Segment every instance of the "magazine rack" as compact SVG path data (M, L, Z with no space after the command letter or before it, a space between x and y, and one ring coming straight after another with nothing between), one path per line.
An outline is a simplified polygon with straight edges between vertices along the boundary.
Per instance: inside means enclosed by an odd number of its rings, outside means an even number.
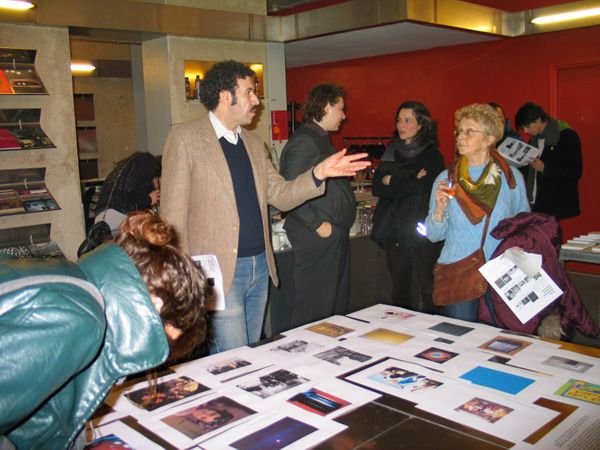
M32 257L48 259L60 258L65 259L64 255L56 243L50 239L51 224L41 224L35 225L11 228L4 230L0 234L0 252L7 253L19 259Z
M11 151L26 150L48 148L57 148L40 126L41 109L0 109L0 151Z
M0 216L48 211L59 210L59 206L45 186L45 168L26 168L22 169L0 170Z
M36 50L32 50L5 48L0 48L0 94L27 94L47 94L46 89L36 71L35 65Z

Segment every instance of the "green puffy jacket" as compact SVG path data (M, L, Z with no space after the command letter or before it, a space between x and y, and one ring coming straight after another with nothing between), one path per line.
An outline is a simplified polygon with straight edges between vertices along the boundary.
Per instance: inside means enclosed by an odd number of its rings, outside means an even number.
M86 422L104 399L112 387L121 377L147 370L163 363L169 355L169 347L162 323L137 268L121 248L112 244L107 244L84 256L76 263L60 260L15 259L0 253L0 380L0 434L8 437L18 449L65 449L78 437Z

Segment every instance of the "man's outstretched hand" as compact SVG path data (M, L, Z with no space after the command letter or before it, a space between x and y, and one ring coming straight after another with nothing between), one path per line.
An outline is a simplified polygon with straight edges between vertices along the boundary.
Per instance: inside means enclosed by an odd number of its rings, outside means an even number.
M372 162L361 159L368 157L368 153L362 153L358 154L346 155L346 148L327 158L314 167L314 174L317 179L322 180L333 177L346 177L355 175L356 172L370 166Z

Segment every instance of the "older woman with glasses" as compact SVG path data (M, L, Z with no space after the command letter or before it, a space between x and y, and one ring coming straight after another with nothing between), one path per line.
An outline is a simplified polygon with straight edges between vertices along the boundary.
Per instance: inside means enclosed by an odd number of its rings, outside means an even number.
M512 217L529 209L523 178L518 170L509 166L495 149L495 145L503 137L504 125L498 112L486 104L473 104L458 110L455 114L456 132L456 147L460 157L438 176L434 184L437 188L431 193L429 213L426 219L427 236L432 242L445 241L438 262L440 264L451 264L468 256L477 250L481 244L487 217L489 221L483 249L487 261L491 256L500 242L489 234L501 220ZM478 298L464 298L460 302L445 306L446 316L473 322L477 321ZM485 295L486 305L491 309L491 299L488 291Z

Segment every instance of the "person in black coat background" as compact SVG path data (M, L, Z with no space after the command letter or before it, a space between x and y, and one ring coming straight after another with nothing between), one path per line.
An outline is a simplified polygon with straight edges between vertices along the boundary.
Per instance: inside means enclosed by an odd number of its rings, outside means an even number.
M525 103L518 111L515 117L515 124L518 129L522 129L531 137L529 144L542 150L538 158L531 158L526 176L527 193L531 206L531 211L543 213L555 216L559 221L580 215L580 209L578 183L582 175L583 166L580 136L565 122L551 118L542 107L533 103Z
M417 309L417 299L412 298L412 285L413 271L416 271L424 312L442 314L444 309L435 306L432 299L433 289L433 267L439 256L442 243L432 243L416 230L420 222L424 222L428 212L428 204L434 180L445 167L444 160L438 149L437 124L432 118L426 106L419 102L411 101L401 104L396 113L396 128L393 139L386 150L374 175L372 184L373 194L379 198L373 221L372 239L384 248L393 287L391 295L393 304L410 309Z
M95 211L96 221L103 220L109 224L113 233L117 231L119 224L130 211L144 211L159 203L160 199L160 158L147 152L136 152L117 163L116 167L110 172L103 183Z
M336 314L346 314L349 297L349 232L356 215L355 197L348 178L328 178L325 194L304 203L287 214L285 228L292 247L294 262L295 300L292 321L293 326L298 326ZM328 132L337 131L344 118L344 100L345 92L342 87L331 83L323 83L312 88L302 106L303 124L293 135L282 151L280 162L280 173L287 180L292 180L336 152L329 139Z

